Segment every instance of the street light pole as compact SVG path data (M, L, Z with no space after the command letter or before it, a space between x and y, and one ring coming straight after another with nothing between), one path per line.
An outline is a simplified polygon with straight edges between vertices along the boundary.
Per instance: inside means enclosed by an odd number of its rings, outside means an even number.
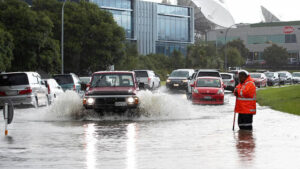
M227 58L227 36L228 32L233 26L243 24L241 23L238 23L234 24L227 28L225 34L225 62L224 60L225 64L224 67L225 65L225 69L227 72L227 61L228 63Z
M62 63L61 74L64 74L64 45L63 47L64 43L64 8L66 0L63 2L62 11L62 18L61 33L61 51Z

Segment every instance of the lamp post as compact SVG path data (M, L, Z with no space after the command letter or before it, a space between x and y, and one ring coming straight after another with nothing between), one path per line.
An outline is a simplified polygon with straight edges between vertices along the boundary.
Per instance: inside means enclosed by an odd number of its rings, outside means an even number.
M66 0L63 2L62 9L62 18L61 33L61 51L62 63L61 74L64 74L64 45L63 47L64 43L64 8Z
M243 23L237 23L235 24L234 24L227 28L225 34L225 62L224 60L225 66L224 64L225 67L226 72L227 70L227 61L228 63L227 58L227 35L229 30L234 26L242 24Z

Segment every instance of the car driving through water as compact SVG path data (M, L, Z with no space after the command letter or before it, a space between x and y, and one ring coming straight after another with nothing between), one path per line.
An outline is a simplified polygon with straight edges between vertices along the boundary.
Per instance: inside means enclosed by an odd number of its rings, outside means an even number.
M137 96L137 92L139 89L138 83L136 80L135 73L132 71L102 71L93 73L91 82L86 92L83 100L83 104L86 109L93 109L98 112L107 111L114 111L123 112L126 110L130 109L130 110L138 108L139 103L139 99Z

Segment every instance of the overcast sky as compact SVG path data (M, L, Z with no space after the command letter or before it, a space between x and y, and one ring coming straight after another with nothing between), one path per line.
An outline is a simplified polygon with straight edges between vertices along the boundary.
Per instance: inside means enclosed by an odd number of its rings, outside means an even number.
M297 20L300 21L300 0L222 0L225 2L228 9L231 13L236 23L254 23L261 22L263 19L261 12L260 6L262 5L266 8L282 21L293 21ZM161 2L161 0L149 0L147 1ZM174 3L175 3L176 0L170 0Z

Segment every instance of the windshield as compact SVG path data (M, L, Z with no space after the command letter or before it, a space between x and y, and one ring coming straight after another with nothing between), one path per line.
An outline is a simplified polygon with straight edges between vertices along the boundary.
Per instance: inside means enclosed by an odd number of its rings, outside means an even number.
M189 77L189 72L187 71L173 71L170 76L171 77Z
M147 71L135 71L136 77L148 77Z
M91 78L89 77L79 77L79 80L82 82L80 83L87 84L89 83Z
M231 79L232 76L227 74L221 74L222 79Z
M293 73L293 77L300 77L300 73Z
M55 75L54 78L56 80L59 85L69 84L73 84L74 83L73 79L71 75Z
M279 76L282 77L286 77L286 73L279 73Z
M273 77L274 75L274 73L266 73L264 74L268 77Z
M221 87L221 83L219 79L198 79L196 87L215 87L219 88Z
M198 77L209 76L216 77L220 77L220 76L219 72L199 72L198 75Z
M22 85L28 85L29 83L27 75L24 73L19 73L15 74L4 74L0 75L0 86L5 86Z
M261 78L261 74L250 74L251 78Z
M95 74L91 83L91 87L132 87L134 86L134 82L133 79L132 74Z

